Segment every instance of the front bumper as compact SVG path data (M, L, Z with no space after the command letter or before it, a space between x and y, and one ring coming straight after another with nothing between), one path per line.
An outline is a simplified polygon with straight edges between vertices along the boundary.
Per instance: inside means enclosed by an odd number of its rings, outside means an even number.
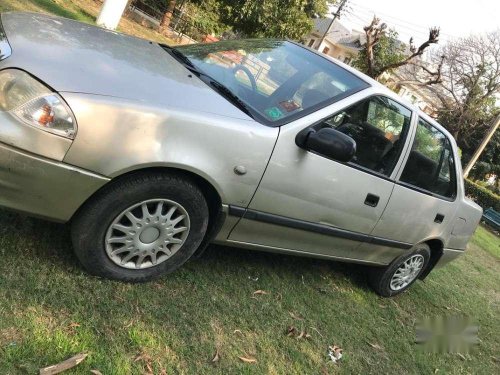
M106 183L110 179L57 161L35 155L7 145L0 142L0 206L23 212L34 216L38 216L52 220L64 222L68 221L85 200Z

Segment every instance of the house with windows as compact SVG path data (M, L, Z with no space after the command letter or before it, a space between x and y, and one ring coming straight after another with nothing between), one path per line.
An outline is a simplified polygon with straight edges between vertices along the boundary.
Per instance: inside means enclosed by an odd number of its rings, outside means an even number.
M313 28L310 34L305 37L305 44L310 47L348 64L352 62L366 41L364 33L360 31L350 30L343 25L337 20L332 22L332 18L318 18L313 20L314 24Z
M366 34L362 31L350 30L346 27L338 20L332 22L332 18L318 18L313 20L314 24L312 31L304 39L306 45L340 61L350 65L354 61L366 42ZM440 103L439 98L430 90L422 86L409 83L405 83L401 84L400 82L408 81L419 73L415 71L411 71L406 67L390 74L386 74L382 77L381 82L431 116L436 116Z

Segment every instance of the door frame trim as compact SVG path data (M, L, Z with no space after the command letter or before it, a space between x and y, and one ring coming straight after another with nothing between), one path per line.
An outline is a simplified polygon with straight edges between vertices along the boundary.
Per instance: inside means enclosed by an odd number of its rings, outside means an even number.
M339 238L368 243L375 245L384 246L408 250L413 247L413 244L389 239L347 230L323 224L310 222L255 210L233 205L229 205L228 211L229 215L256 221L302 230Z

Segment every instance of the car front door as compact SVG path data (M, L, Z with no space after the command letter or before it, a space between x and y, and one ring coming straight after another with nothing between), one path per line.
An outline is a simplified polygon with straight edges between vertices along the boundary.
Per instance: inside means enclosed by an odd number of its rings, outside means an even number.
M386 96L374 95L358 99L342 106L340 103L320 120L312 123L305 118L282 127L271 159L259 187L248 208L230 207L230 213L242 217L229 236L229 240L242 244L260 245L264 248L350 259L383 264L383 260L371 251L359 250L361 242L374 241L397 247L399 243L381 238L373 239L370 234L384 211L394 187L394 183L391 178L405 144L410 127L412 111ZM357 147L354 158L349 162L343 163L296 146L296 136L307 128L318 130L325 127L335 129L348 135L356 141Z

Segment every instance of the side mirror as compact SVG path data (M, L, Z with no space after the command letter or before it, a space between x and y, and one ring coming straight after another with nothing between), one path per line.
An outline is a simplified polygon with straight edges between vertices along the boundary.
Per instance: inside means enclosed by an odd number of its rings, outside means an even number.
M318 130L306 129L306 133L300 132L295 139L298 146L317 153L326 157L342 162L348 162L354 157L356 150L356 143L352 138L347 135L332 128L326 127Z

